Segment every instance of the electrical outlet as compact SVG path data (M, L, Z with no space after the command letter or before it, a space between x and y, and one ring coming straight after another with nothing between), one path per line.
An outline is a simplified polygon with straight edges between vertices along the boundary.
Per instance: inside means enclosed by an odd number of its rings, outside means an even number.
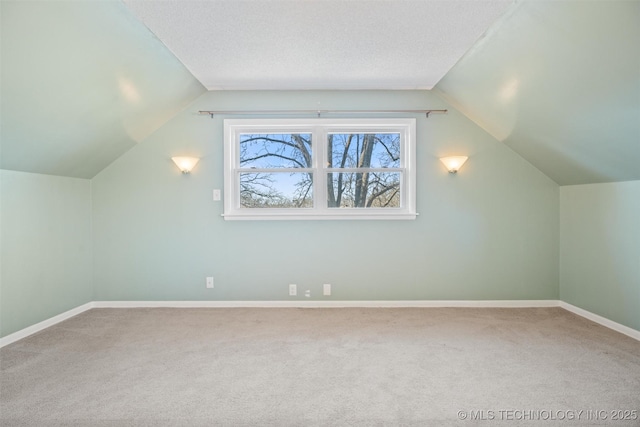
M206 288L212 289L213 287L214 289L214 278L212 277L207 277L206 280Z
M330 296L331 294L331 284L323 284L323 295L326 296Z
M289 296L296 296L297 294L297 285L295 284L290 284L289 287Z
M311 298L311 292L310 290L306 290L305 293L305 297L309 298L310 296Z

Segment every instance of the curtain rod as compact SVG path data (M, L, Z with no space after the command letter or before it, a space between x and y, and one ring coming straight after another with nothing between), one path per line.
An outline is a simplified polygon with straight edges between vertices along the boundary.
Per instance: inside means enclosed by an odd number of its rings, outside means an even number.
M408 109L406 110L225 110L200 110L199 114L204 115L208 115L212 118L216 115L269 115L292 114L317 114L318 118L322 114L338 113L359 114L387 114L402 113L425 114L427 118L432 114L445 114L449 111L445 109Z

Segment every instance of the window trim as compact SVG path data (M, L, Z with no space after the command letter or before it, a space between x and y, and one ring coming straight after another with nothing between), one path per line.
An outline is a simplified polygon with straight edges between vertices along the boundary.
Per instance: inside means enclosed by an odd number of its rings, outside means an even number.
M310 119L224 119L224 212L223 216L225 220L342 220L346 219L369 220L411 220L416 218L416 118L342 119L314 118ZM285 209L271 208L240 208L239 177L242 171L239 164L239 135L245 133L311 133L314 182L313 189L314 208L289 208ZM401 208L330 208L326 206L327 200L326 180L329 172L348 171L353 168L326 168L328 157L325 143L328 133L401 133L400 152L400 168L370 168L369 170L381 170L401 173ZM287 168L272 170L272 172L287 172ZM308 169L296 169L295 172L301 172Z

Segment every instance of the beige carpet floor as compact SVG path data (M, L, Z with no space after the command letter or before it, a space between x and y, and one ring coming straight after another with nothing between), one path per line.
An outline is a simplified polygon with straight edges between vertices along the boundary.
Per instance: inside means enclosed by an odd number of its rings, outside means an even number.
M155 308L149 309L93 309L0 350L0 426L428 426L523 425L530 426L579 425L640 426L640 342L557 308L511 309L476 308L312 309L186 309Z

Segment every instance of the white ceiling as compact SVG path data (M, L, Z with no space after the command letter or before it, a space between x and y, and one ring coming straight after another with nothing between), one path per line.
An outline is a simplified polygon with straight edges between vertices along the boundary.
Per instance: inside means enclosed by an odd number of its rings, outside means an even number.
M176 56L208 90L233 89L277 89L431 89L478 40L494 21L500 17L513 1L507 0L221 0L196 1L174 0L161 1L123 0L130 9Z

